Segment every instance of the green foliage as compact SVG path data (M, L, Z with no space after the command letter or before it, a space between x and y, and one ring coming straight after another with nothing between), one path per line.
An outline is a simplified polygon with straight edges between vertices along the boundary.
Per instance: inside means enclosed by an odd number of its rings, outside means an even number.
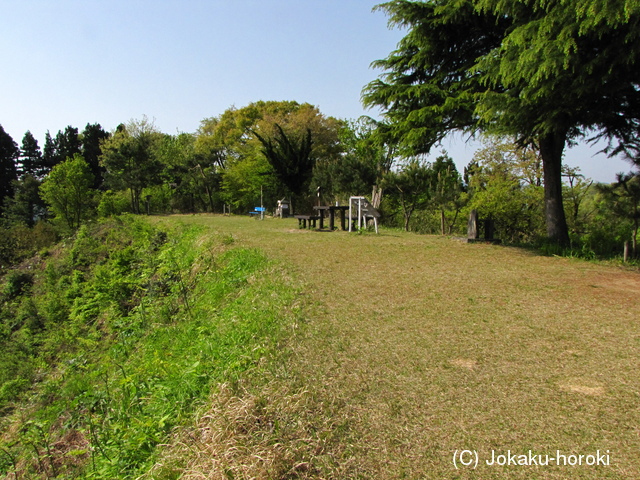
M41 163L34 173L40 177L47 175L55 166L76 155L82 155L82 147L78 129L69 125L63 131L59 131L53 139L49 132L46 133Z
M97 213L100 218L105 218L111 216L116 216L125 213L130 213L131 207L129 199L126 194L126 192L120 191L107 190L99 196L99 199L97 209Z
M131 210L137 214L141 213L142 189L160 182L162 166L157 157L159 145L162 139L162 135L146 117L139 121L132 121L118 129L115 134L102 143L102 154L100 158L101 166L106 169L106 182L112 189L129 189L131 196Z
M395 0L378 6L390 16L390 24L407 28L407 33L393 53L373 65L386 70L381 78L370 83L362 94L366 106L381 106L391 124L391 134L408 155L426 153L451 130L484 131L517 137L521 145L534 145L539 148L545 171L545 217L548 236L563 245L569 240L562 198L562 156L566 143L593 133L610 141L619 143L618 151L637 144L640 96L638 32L640 10L635 3L610 0L595 3L588 0L579 2L561 1L477 0L453 2L435 0L421 1Z
M385 140L382 134L385 125L368 117L362 117L356 121L346 121L341 125L339 140L342 151L341 155L332 158L318 159L314 168L314 176L312 182L313 191L320 187L323 196L330 198L329 203L333 200L337 200L347 203L349 196L370 196L375 207L379 206L381 199L381 186L383 177L389 172L395 159L395 148Z
M409 232L411 217L415 210L423 209L427 207L431 199L433 193L429 188L433 179L433 172L430 166L413 159L401 167L399 171L391 171L384 177L383 184L384 188L394 193L398 204L402 211L404 219L404 230Z
M300 196L308 189L316 159L312 155L312 147L313 143L311 130L307 129L305 134L298 138L286 133L279 124L275 124L277 132L273 137L264 137L257 133L253 132L263 146L262 152L274 171L276 176L287 190L295 196Z
M91 202L92 198L91 189L94 179L89 166L82 156L77 154L72 158L70 158L54 167L40 187L42 197L57 218L63 220L71 230L77 229L88 216L91 209Z
M633 172L626 174L621 173L617 175L617 181L609 186L600 186L599 190L609 199L612 213L617 217L628 221L631 225L631 231L625 241L630 241L632 246L632 255L637 256L637 242L638 232L640 228L640 172Z
M38 221L32 228L20 223L7 226L6 228L0 227L0 268L10 267L31 256L41 250L54 244L58 240L58 235L55 229L51 224L42 221Z
M6 275L5 280L4 298L9 301L10 301L23 294L30 288L33 283L33 273L18 271L13 271Z
M273 169L264 156L257 157L247 157L242 161L232 163L225 169L222 186L225 203L232 206L236 211L247 212L260 205L262 195L263 205L275 205L277 200L277 193L282 193L273 174Z
M541 162L538 155L530 149L518 147L514 142L500 142L491 138L485 147L476 152L473 161L473 166L469 168L467 176L469 196L468 210L475 209L481 218L491 218L495 221L496 237L507 243L525 243L535 241L544 235L543 213L544 209L544 193L541 184Z
M6 279L0 313L0 411L1 434L0 447L6 454L0 465L0 474L11 473L16 467L21 478L136 478L152 464L158 445L166 442L174 427L189 422L196 408L205 401L217 383L233 381L273 349L289 314L283 313L293 299L291 290L283 291L270 263L256 250L236 248L230 238L213 238L194 226L162 230L131 217L118 217L94 226L82 226L66 248L59 247L37 270L30 281L21 270Z
M93 124L88 123L82 133L80 137L82 145L82 155L89 165L94 178L94 182L92 188L97 189L101 188L103 183L105 170L100 165L100 157L102 153L102 149L101 144L111 135L103 129L101 125L97 123Z
M41 182L31 174L23 174L19 180L14 182L13 186L14 190L13 196L6 198L3 215L9 224L24 224L32 228L38 219L42 219L46 217L46 209L45 204L39 195L39 191Z
M8 133L7 134L0 124L0 212L5 198L13 195L13 187L12 182L17 179L17 169L16 162L19 156L19 149L16 143Z
M42 163L42 153L37 141L31 132L27 131L24 135L20 152L20 171L21 175L30 175L37 178L40 174L43 166Z
M293 102L258 101L239 109L231 108L218 117L204 119L196 135L195 152L199 162L198 171L203 179L217 177L223 192L222 199L243 213L254 207L262 194L266 205L275 205L276 200L289 193L288 189L301 190L300 195L307 197L309 184L308 171L316 161L330 163L338 157L340 149L338 134L341 124L338 120L322 115L318 109L310 104ZM265 148L259 137L283 153L288 149L287 161L278 163L278 169L268 165L262 152ZM307 137L310 130L313 143L308 142ZM297 160L290 162L294 149ZM307 149L309 154L298 155ZM308 162L307 157L314 161Z

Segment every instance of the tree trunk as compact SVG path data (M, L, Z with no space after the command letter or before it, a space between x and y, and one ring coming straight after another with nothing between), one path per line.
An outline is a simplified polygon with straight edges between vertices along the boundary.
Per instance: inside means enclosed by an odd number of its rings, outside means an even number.
M379 209L382 197L383 191L384 190L377 185L374 185L372 191L372 196L371 203L374 209Z
M547 232L547 237L562 246L565 246L569 244L568 228L562 200L562 176L561 172L563 152L566 140L566 132L557 133L548 134L540 138L540 154L543 160L544 178L545 216Z

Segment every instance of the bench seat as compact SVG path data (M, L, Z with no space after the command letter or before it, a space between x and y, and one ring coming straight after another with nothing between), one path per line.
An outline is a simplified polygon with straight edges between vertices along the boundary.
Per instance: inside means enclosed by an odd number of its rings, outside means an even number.
M309 228L316 228L316 221L320 219L320 217L319 216L311 215L294 215L294 218L298 219L299 224L299 228L307 228L307 222Z

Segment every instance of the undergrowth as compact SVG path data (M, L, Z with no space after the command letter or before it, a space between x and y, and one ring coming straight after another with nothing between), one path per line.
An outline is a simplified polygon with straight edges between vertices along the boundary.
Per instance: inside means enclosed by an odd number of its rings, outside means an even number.
M7 275L3 279L0 318L0 474L8 478L136 478L152 466L159 447L175 429L192 421L195 410L208 398L212 389L222 382L233 384L248 368L258 368L259 361L275 348L288 319L293 318L294 291L282 288L276 267L256 250L236 247L231 238L206 237L201 227L180 227L164 230L128 216L89 227L83 227L71 241L50 250L46 258L37 257Z

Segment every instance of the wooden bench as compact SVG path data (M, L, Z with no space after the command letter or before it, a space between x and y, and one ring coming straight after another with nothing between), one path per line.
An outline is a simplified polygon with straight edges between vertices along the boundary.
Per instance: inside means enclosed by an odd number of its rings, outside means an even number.
M308 223L309 228L316 228L316 221L320 219L320 217L319 216L309 215L294 215L295 218L298 219L299 224L299 228L307 228L307 221Z

